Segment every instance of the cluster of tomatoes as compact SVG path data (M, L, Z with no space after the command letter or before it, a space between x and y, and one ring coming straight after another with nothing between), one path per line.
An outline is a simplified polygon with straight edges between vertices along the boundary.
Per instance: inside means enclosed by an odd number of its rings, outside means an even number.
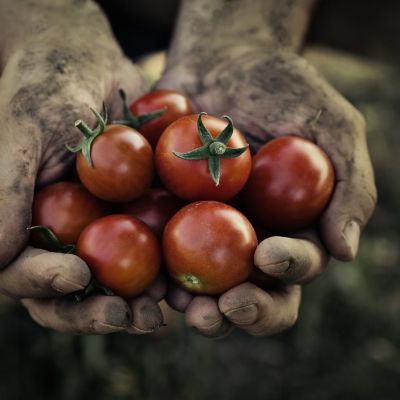
M127 298L141 294L153 282L162 265L175 281L191 292L214 295L219 294L249 279L253 269L253 257L258 241L256 231L265 233L285 232L306 228L315 222L329 201L334 186L334 174L332 166L326 154L312 142L296 136L286 136L267 142L253 158L244 135L234 127L230 117L217 118L203 113L195 114L189 100L181 94L166 89L148 93L128 107L124 92L120 92L124 105L125 119L107 125L107 112L104 106L102 115L93 110L98 122L95 129L90 128L80 119L74 124L84 134L80 146L69 150L77 152L76 168L80 181L59 182L46 187L36 194L33 206L32 243L52 251L74 252L88 264L95 282L115 294Z

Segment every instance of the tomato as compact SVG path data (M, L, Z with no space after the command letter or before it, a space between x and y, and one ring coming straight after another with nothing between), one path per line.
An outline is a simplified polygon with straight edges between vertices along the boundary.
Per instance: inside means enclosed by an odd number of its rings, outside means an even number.
M165 130L158 143L155 155L157 171L165 187L180 198L187 200L213 200L226 201L238 193L244 186L249 176L251 169L251 156L244 136L236 129L232 128L232 135L226 143L230 150L246 150L241 154L232 158L226 158L222 155L220 161L220 173L219 182L215 182L210 166L210 160L204 159L187 160L177 157L177 153L184 154L205 146L199 135L200 115L190 115L182 118L174 122ZM214 140L227 126L226 121L206 115L201 119Z
M76 254L87 263L95 280L104 286L110 289L117 295L127 298L139 295L154 281L160 268L161 258L161 250L155 235L148 226L139 220L127 215L110 215L97 220L90 224L81 234L77 243Z
M220 294L245 281L253 269L253 258L257 243L256 235L252 226L245 216L234 208L222 203L213 201L204 201L190 204L179 211L171 219L165 228L163 238L163 250L164 258L169 274L183 287L190 292L214 295Z
M181 117L195 113L189 99L179 92L165 89L159 89L151 92L143 96L131 104L130 110L134 115L138 116L161 109L166 109L165 113L159 117L145 123L141 125L138 129L146 138L149 141L153 148L155 148L159 138L165 129L173 122Z
M244 203L248 214L255 221L271 231L288 231L305 228L313 224L326 207L330 199L334 186L334 172L333 167L327 155L315 144L301 137L285 136L273 140L264 145L253 158L253 166L250 178L243 192Z
M161 238L165 226L169 220L184 204L181 200L176 197L163 188L150 188L138 199L120 206L119 212L130 215L144 222L155 232L157 236Z
M93 165L89 163L83 152L78 153L76 164L79 177L86 188L98 198L111 202L127 202L139 197L150 187L154 174L154 157L152 149L149 143L137 130L121 125L108 125L101 134L96 137L92 143L90 152Z
M62 244L72 244L76 243L80 234L85 227L93 221L103 216L107 213L107 205L92 195L78 182L59 182L50 185L38 192L35 196L33 204L32 217L32 225L39 226L41 225L46 226L52 230ZM33 242L37 247L42 247L43 243L37 235L33 233Z

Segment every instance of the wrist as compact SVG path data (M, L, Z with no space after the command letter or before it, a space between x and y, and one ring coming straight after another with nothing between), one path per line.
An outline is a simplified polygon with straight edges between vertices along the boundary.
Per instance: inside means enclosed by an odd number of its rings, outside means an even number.
M276 50L282 50L296 52L300 50L315 0L299 0L292 2L284 2L280 0L240 0L230 3L223 0L183 0L175 32L168 57L168 69L196 58L200 63L202 58L205 63L220 59L223 54L233 52L237 53Z
M79 3L72 0L35 0L28 2L9 0L0 0L0 61L3 65L13 52L21 48L29 47L32 42L36 42L40 43L44 41L53 40L59 36L61 40L65 40L66 34L73 29L74 25L79 21L85 20L86 25L103 25L99 18L103 19L103 14L99 6L92 0Z

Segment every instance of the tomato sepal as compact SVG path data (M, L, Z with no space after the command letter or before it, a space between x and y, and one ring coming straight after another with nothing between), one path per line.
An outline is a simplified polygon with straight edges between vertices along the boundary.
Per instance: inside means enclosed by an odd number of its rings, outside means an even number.
M39 233L41 239L44 244L44 248L52 252L62 253L67 254L73 254L75 251L75 244L68 244L66 245L62 244L56 235L51 229L46 226L42 225L32 226L26 229L31 231Z
M193 150L189 152L184 153L173 151L174 155L185 160L200 160L205 159L209 157L208 145L207 144L203 146Z
M112 296L116 294L108 288L100 284L100 283L93 279L84 289L74 294L74 297L77 302L81 302L83 301L89 297L95 294L100 294L108 296Z
M220 172L220 164L221 158L234 158L238 157L246 151L249 147L249 145L238 148L233 148L226 146L233 133L233 121L228 115L222 116L228 121L228 125L214 138L205 126L202 120L202 115L208 115L204 112L201 112L198 117L197 124L199 137L203 145L200 147L185 153L173 151L174 155L182 159L190 161L208 159L208 162L210 175L216 186L219 186L221 173Z
M192 274L188 273L184 274L181 274L176 278L185 289L191 292L193 292L200 291L204 289L204 285L200 279L196 276Z
M93 168L93 162L91 156L91 148L94 141L97 137L103 133L107 123L108 119L108 114L107 109L104 102L102 104L102 111L103 115L97 112L94 108L90 107L90 109L95 116L98 123L95 129L92 130L84 121L80 119L74 122L75 127L79 129L83 134L85 138L77 147L73 147L66 145L67 150L74 153L81 151L89 165Z
M160 117L167 111L167 107L139 115L134 115L130 110L127 103L125 90L119 88L119 94L122 100L123 104L123 109L124 119L118 120L113 121L113 123L125 125L137 130L144 124Z

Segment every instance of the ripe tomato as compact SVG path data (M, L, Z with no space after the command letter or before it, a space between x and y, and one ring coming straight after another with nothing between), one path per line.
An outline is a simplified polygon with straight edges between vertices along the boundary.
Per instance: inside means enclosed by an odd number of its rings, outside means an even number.
M139 295L151 284L156 277L160 267L161 258L160 247L155 235L147 225L137 219L127 215L110 215L97 220L90 224L81 234L78 241L76 252L88 265L94 278L101 284L110 289L117 295L127 298Z
M273 231L285 231L305 228L315 221L328 204L334 187L334 171L328 156L315 144L301 137L286 136L272 140L262 147L253 159L253 167L250 178L243 192L244 203L248 213L256 222Z
M90 153L93 165L89 164L83 153L79 152L76 163L80 179L86 188L98 198L111 202L125 202L133 200L141 196L146 189L151 185L154 174L154 158L152 149L149 143L140 133L133 129L122 125L108 125L100 135L96 137L92 144Z
M173 123L165 130L158 143L155 154L157 171L164 185L170 191L179 197L186 200L213 200L226 201L238 193L244 186L249 176L251 169L251 156L248 148L239 156L232 158L225 158L221 155L220 164L220 179L217 185L210 174L211 170L207 159L186 160L178 157L175 153L187 153L204 146L199 136L199 122L200 118L197 114L181 118ZM206 115L201 118L205 126L214 139L227 127L226 121ZM231 149L241 150L248 145L245 138L237 129L233 129L232 135L226 144Z
M179 92L165 89L159 89L151 92L141 97L130 105L130 110L134 115L138 116L162 109L166 109L165 113L159 117L145 123L138 128L138 129L146 138L149 141L153 148L155 148L159 138L165 129L173 122L181 117L195 113L189 99Z
M91 195L79 182L59 182L48 186L35 195L32 213L32 225L41 225L46 226L52 230L62 244L75 244L80 234L85 227L93 221L103 216L107 213L107 207L105 203ZM43 244L39 237L33 231L33 244L40 248Z
M153 231L157 236L161 238L165 226L169 220L184 204L181 200L176 197L163 188L150 188L140 198L128 203L121 205L119 212L130 215L146 223Z
M256 235L252 226L245 216L235 209L225 204L213 201L191 203L174 215L165 228L163 238L163 249L164 259L168 270L173 279L190 292L214 295L220 294L245 281L253 269L253 258L257 243Z

